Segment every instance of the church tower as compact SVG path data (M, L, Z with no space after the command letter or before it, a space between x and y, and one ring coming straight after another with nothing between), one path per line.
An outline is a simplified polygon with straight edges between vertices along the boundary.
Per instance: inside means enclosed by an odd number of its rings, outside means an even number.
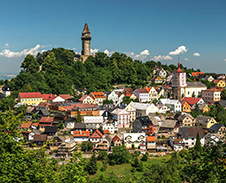
M180 100L182 100L180 99L184 97L182 95L184 92L184 87L187 87L186 78L186 73L183 73L180 67L180 62L178 62L178 68L172 75L172 81L173 95L173 99Z
M88 27L87 23L86 23L83 30L81 39L82 41L82 47L81 58L83 62L90 56L90 44L91 38L90 34L91 34Z

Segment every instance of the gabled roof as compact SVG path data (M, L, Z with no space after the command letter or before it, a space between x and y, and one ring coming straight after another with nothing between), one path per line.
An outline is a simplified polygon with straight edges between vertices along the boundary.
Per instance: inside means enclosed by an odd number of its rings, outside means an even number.
M205 136L204 132L202 127L182 127L180 128L179 129L179 135L181 135L183 139L184 138L195 138L197 137L197 133L199 133L199 135L201 138Z
M155 136L147 136L146 139L147 142L153 141L157 141L156 140Z
M38 106L36 107L48 107L48 104L45 102L40 102Z
M74 137L89 137L90 135L90 131L74 131L73 134Z
M51 117L47 116L49 117L42 117L40 121L38 122L40 123L44 123L42 122L46 123L50 123L53 122L54 118L55 117Z
M58 130L56 126L45 126L45 132L43 133L56 133Z
M148 125L153 124L149 117L147 116L140 116L136 118L135 121L139 121L142 125Z
M129 112L125 111L127 110L116 108L113 112L112 110L112 114L117 114L115 115L124 114L128 114L129 116Z
M71 99L71 96L68 94L60 94L59 96L64 99L67 100L67 99Z
M185 97L180 101L187 101L190 105L194 105L199 102L202 98L196 97L198 98L194 97Z
M174 128L176 126L177 120L164 120L160 127L161 128Z
M95 108L99 107L98 106L97 104L93 104L83 103L77 103L73 105L75 106L73 107L76 107L82 109Z
M92 94L94 98L106 98L106 97L103 92L94 92L90 93Z
M213 87L214 88L210 88L202 91L209 92L220 92L224 89L223 88L219 88Z
M206 85L201 82L187 82L187 87L191 88L191 87L195 88L198 87L196 88L202 87L206 87Z
M44 96L40 93L42 92L23 92L25 93L20 92L19 94L20 98L41 98Z
M199 116L196 117L196 123L205 124L207 124L212 118L213 117L199 115Z
M121 92L124 94L132 94L133 90L132 88L123 88L125 89Z
M222 124L216 123L210 127L209 130L216 132L218 132L221 127L225 125Z
M147 91L149 93L151 89L157 90L156 89L155 87L145 87L145 88Z
M32 123L32 125L33 125L37 128L39 126L39 122L35 123Z
M223 107L225 108L226 106L226 100L221 100L223 101L219 101L216 103Z
M98 130L97 130L89 137L92 138L102 138L103 136L103 134Z
M86 124L84 123L75 123L74 125L74 129L86 129Z
M135 89L140 93L147 93L149 92L145 89Z
M58 95L52 94L43 94L43 100L49 100L56 97Z
M212 82L214 82L214 84L216 84L221 81L226 82L224 80L216 79Z
M50 114L48 110L46 109L41 109L38 114L43 114L45 116L49 116Z
M103 133L106 134L110 134L109 130L103 130Z
M45 134L39 134L41 135L36 134L35 136L34 134L34 138L33 141L36 142L40 141L45 142L47 139L47 135Z
M130 102L130 104L128 105L130 105L134 108L140 110L145 110L152 105L148 104L150 103L145 103L133 102L134 101Z
M30 128L32 124L32 122L30 121L26 121L25 123L24 121L20 127L21 128Z
M122 141L116 134L112 139L113 144L116 140L120 140L122 143Z
M189 114L183 114L179 116L178 121L182 121L186 118L188 117L192 119L193 120L195 119Z
M81 102L88 96L90 95L84 95L78 100ZM93 99L92 96L91 98Z

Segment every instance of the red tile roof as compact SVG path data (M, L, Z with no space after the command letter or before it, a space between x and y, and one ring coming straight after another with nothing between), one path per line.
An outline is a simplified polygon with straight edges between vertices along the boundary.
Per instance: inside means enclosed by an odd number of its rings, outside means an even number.
M198 98L197 96L197 98L193 97L185 97L180 101L186 101L191 105L193 105L200 101L202 98Z
M41 98L44 96L40 93L42 92L30 92L22 93L20 92L19 94L20 98Z
M67 100L67 99L71 99L71 96L68 94L60 94L59 96L64 99Z
M52 94L43 94L43 100L49 100L49 99L57 96L58 95Z
M98 130L97 130L89 137L92 138L102 138L103 136L103 134Z
M48 104L45 102L40 102L38 106L39 107L48 107Z
M90 135L90 131L74 131L73 134L74 137L89 137Z
M35 123L32 123L32 126L33 124L36 128L37 127L39 126L39 122Z
M133 95L131 94L126 94L127 97L131 97Z
M116 135L112 138L112 141L113 143L117 140L123 141Z
M210 88L202 91L215 92L220 92L224 89L222 88L218 88L212 87L214 88Z
M155 136L147 136L146 139L148 141L156 141L156 140Z
M103 130L104 134L110 134L109 130Z
M32 123L31 121L26 121L25 123L24 121L20 127L21 128L30 128Z
M89 95L84 95L78 100L81 102Z
M204 74L204 72L192 72L192 76L199 76L200 74Z
M79 109L92 108L97 108L97 104L93 104L83 103L85 104L81 103L77 103L76 105L75 103L75 106L81 108Z
M149 92L145 89L138 89L136 90L140 93L147 93Z
M54 119L54 117L42 117L40 121L38 122L41 123L52 123Z
M103 92L94 92L90 93L95 97L93 98L106 98L106 97Z

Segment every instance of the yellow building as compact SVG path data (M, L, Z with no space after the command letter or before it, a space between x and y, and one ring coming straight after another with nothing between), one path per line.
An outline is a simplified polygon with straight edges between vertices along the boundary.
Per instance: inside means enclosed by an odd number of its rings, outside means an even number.
M18 98L20 102L25 104L28 105L37 105L41 102L42 102L43 95L39 92L28 92L24 93L19 93L19 94Z
M223 80L214 80L214 85L215 83L216 87L219 87L224 88L225 86L225 81Z
M211 126L217 123L215 119L211 117L207 116L203 116L199 115L198 117L197 115L196 121L196 125L199 126L199 125L203 126L203 128L209 129Z

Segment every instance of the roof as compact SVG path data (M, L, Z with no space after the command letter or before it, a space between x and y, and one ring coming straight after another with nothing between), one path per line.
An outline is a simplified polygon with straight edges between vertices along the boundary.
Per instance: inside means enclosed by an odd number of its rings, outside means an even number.
M40 141L45 142L47 139L47 135L45 134L39 134L41 135L37 134L35 135L34 136L33 142L34 141Z
M199 76L200 74L204 74L204 72L192 72L192 76Z
M224 107L225 109L226 105L226 100L222 100L217 102L219 105Z
M135 89L140 93L147 93L149 92L145 89Z
M130 113L123 109L116 108L116 109L112 111L112 114L117 114L115 115L124 114L126 115L127 113L129 116Z
M126 96L129 97L133 96L131 95L133 94L128 94L127 92Z
M134 108L140 110L145 110L149 107L152 106L148 103L144 103L134 102L130 102L130 104L128 105L130 105Z
M187 87L190 88L188 87L193 88L191 87L195 88L198 87L196 88L202 87L206 87L206 85L201 82L187 82Z
M78 100L81 102L89 95L84 95Z
M84 123L75 123L74 125L74 129L85 129L86 128L86 124Z
M202 91L209 92L220 92L224 89L223 88L219 88L213 87L214 88L210 88Z
M93 98L106 98L106 97L103 92L94 92L90 93L95 97Z
M220 79L216 79L213 81L215 85L216 84L219 82L222 81L224 82L225 81Z
M191 118L193 120L195 119L189 114L183 114L179 116L178 121L181 121L187 117Z
M132 94L133 90L132 88L123 88L125 89L121 92L124 94Z
M84 123L90 123L97 124L95 123L99 124L97 123L103 123L104 119L103 116L84 116L83 119Z
M103 133L106 134L110 134L109 130L103 130Z
M90 135L90 131L74 131L73 134L74 137L89 137Z
M39 122L35 123L32 123L32 126L33 124L36 128L37 127L39 126Z
M48 104L45 102L40 102L38 106L36 107L48 107Z
M116 140L120 140L122 143L122 141L116 134L112 139L113 144Z
M196 117L196 123L203 124L205 124L209 122L212 118L213 117L199 115L199 116Z
M40 121L38 122L40 123L44 122L45 123L51 123L54 119L54 117L48 117L50 116L46 117L42 117Z
M156 141L156 140L155 136L147 136L146 139L146 141Z
M46 109L42 109L39 111L39 115L41 113L45 116L49 116L50 114L50 112Z
M135 121L138 121L143 125L153 124L149 117L147 116L140 116L136 118Z
M90 33L87 22L84 26L83 32L81 33Z
M162 99L158 100L164 105L168 105L166 104L170 105L173 105L178 104L176 103L180 101L171 99L166 98L168 99Z
M196 97L198 98L194 97L185 97L180 101L186 101L191 105L193 105L199 102L202 98Z
M43 133L56 133L58 130L56 126L45 126L45 132Z
M67 99L71 99L71 96L68 94L60 94L59 96L64 99L67 100Z
M41 98L44 96L40 93L42 92L30 92L22 93L20 92L19 94L20 98Z
M97 130L89 137L92 138L102 138L103 136L103 134L98 130Z
M174 128L176 126L177 120L164 120L160 127L161 128Z
M20 127L21 128L30 128L32 123L31 121L26 121L25 123L24 121Z
M76 107L82 109L92 108L96 108L99 106L97 104L93 104L83 103L76 103L75 105L74 103L74 107Z
M216 123L210 127L209 130L216 132L218 132L221 127L225 125L222 124Z
M2 88L3 91L10 91L11 89L11 87L6 83Z
M149 93L152 88L157 89L154 87L147 87L144 89L146 89L148 93Z
M180 128L179 129L179 135L181 135L183 139L184 138L195 138L197 137L197 133L199 133L199 135L201 138L205 136L204 132L202 127L182 127Z
M43 100L49 100L56 97L58 95L52 94L43 94Z

